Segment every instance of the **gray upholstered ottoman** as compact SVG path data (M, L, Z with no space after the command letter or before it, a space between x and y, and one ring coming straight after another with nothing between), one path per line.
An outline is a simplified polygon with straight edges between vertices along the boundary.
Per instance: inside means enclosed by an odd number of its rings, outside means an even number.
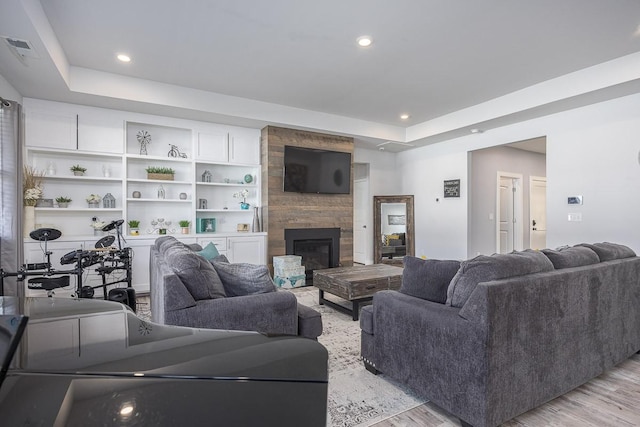
M302 304L298 303L298 335L304 337L316 340L322 334L323 328L321 314L315 310Z

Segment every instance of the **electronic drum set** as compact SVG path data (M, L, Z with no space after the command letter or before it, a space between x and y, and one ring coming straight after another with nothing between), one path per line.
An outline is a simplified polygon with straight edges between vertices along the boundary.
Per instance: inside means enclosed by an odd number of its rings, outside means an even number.
M106 232L115 230L117 235L107 235L96 242L93 249L79 249L68 253L61 257L60 265L70 265L69 269L59 270L52 267L51 262L52 252L48 250L48 242L58 239L62 234L59 230L51 228L41 228L31 232L29 237L44 243L45 263L26 263L16 272L6 272L0 268L0 295L4 295L4 277L15 277L19 284L27 280L27 288L32 289L46 290L48 296L52 298L55 289L68 287L70 283L70 276L75 275L77 279L77 284L74 296L78 298L93 298L96 289L102 288L104 299L120 302L129 306L135 313L136 309L135 291L132 287L132 275L131 264L133 253L131 248L122 246L123 239L121 227L125 220L120 219L105 225L101 230ZM85 269L96 265L95 270L101 277L101 284L93 286L83 285L83 278ZM106 288L120 283L127 283L126 288L116 287L108 291ZM111 278L114 272L125 272L117 278ZM112 246L117 238L117 247Z

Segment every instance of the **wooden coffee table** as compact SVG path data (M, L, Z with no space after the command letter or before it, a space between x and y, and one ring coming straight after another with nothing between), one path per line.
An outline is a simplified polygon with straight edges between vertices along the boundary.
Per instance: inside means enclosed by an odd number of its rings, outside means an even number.
M352 315L353 321L358 320L361 303L370 301L375 293L382 290L396 290L400 289L402 278L403 268L385 264L373 264L360 266L332 268L313 271L313 285L319 289L319 305L325 304L335 309ZM325 291L351 302L351 309L324 298Z

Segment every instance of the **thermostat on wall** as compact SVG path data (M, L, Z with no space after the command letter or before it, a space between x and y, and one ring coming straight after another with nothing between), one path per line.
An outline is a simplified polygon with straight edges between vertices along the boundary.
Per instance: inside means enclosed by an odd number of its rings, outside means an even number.
M569 205L581 205L583 204L583 200L582 196L570 196L567 201Z

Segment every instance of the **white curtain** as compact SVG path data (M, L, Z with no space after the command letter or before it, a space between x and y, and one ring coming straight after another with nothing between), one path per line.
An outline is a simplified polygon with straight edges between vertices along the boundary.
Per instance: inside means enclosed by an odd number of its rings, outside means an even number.
M21 105L15 102L5 100L0 97L0 207L1 211L0 226L0 266L4 271L15 272L23 260L22 221L22 159L20 147L21 133ZM24 296L24 287L17 287L15 278L5 278L4 283L4 295Z

